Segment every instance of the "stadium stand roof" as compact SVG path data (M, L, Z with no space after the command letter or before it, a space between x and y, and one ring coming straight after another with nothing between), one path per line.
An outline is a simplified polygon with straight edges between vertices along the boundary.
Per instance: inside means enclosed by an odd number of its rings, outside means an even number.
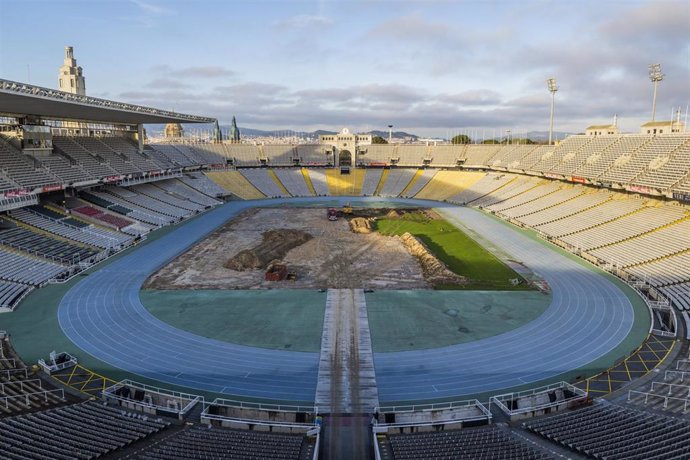
M211 123L216 119L200 116L183 114L142 106L70 93L23 83L0 79L0 113L9 116L20 116L33 115L51 119L129 124L134 125L156 123Z

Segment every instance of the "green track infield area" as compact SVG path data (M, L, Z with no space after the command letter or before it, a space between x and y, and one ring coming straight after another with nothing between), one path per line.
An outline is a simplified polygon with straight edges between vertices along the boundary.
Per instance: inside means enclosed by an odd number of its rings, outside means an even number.
M532 290L531 286L516 272L459 229L444 219L429 211L404 213L397 217L384 217L377 219L375 224L376 230L385 235L401 235L407 232L413 235L423 242L430 251L453 272L468 279L468 283L461 285L438 285L435 289L497 290ZM518 278L522 282L514 286L509 280Z
M410 290L406 291L379 291L366 294L368 317L370 326L373 350L377 352L388 352L435 348L478 340L506 332L533 321L547 309L551 300L550 296L536 291L513 292L491 291L466 291L462 292Z
M250 346L293 351L318 352L320 348L326 297L326 292L297 290L141 290L140 299L145 308L160 320L180 329L202 336L223 341Z

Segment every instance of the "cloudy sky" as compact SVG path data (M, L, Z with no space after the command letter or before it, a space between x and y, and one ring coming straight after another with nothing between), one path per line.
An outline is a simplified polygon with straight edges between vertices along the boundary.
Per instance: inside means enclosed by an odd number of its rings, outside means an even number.
M319 1L265 0L243 1L105 0L0 0L0 77L55 88L64 45L72 45L86 76L87 94L213 117L226 124L235 114L241 126L268 129L386 129L387 124L422 135L443 136L457 132L547 131L550 97L544 80L555 75L561 88L556 96L556 130L578 132L589 124L609 122L616 113L623 130L636 131L639 124L651 116L652 87L647 74L648 63L661 63L666 76L659 89L657 118L669 118L674 105L685 110L690 101L690 0L650 1L562 1L323 0Z

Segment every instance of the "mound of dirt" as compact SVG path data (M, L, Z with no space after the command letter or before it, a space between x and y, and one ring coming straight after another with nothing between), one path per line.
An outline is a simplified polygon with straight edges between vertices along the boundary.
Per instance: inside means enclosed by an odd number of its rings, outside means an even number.
M368 234L373 231L372 224L374 220L373 218L355 217L349 220L349 224L352 232L357 233Z
M270 263L276 261L281 260L290 250L307 242L313 238L311 234L298 229L278 229L266 231L262 235L262 242L251 249L242 250L224 263L223 267L238 271L243 271L267 268Z
M410 233L407 232L398 237L413 256L417 258L420 263L425 279L429 282L435 285L440 284L464 284L468 281L463 277L458 275L449 270L444 264L433 255L423 243Z

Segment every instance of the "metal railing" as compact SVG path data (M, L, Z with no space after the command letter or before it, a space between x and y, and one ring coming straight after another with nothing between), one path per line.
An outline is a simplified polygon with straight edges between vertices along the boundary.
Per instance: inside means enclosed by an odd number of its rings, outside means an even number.
M26 406L31 406L31 400L37 397L43 397L44 402L47 403L49 402L49 395L54 394L59 394L60 399L65 399L64 390L60 389L54 389L52 390L44 390L36 392L26 393L18 395L0 397L0 403L4 402L5 409L9 409L10 401L19 400L23 399Z
M663 408L667 409L670 401L678 401L683 403L683 413L687 412L688 406L690 403L690 399L679 398L665 395L661 395L653 393L634 390L629 390L628 395L628 401L632 400L633 395L639 395L644 396L644 405L648 404L650 400L658 399L663 401Z
M306 406L283 404L275 404L252 402L233 400L221 398L217 398L210 403L205 403L206 407L213 405L217 406L230 407L241 409L253 409L270 411L275 412L294 412L317 413L316 406Z
M580 400L586 399L588 395L586 391L562 381L557 383L536 388L519 392L508 393L499 395L495 395L490 398L490 404L495 404L505 413L511 416L518 415L541 410ZM535 396L544 395L548 393L559 389L564 390L569 390L573 396L559 400L529 406L515 409L510 409L503 403L507 401L512 401Z
M102 395L105 398L109 398L147 408L151 408L162 411L171 412L183 415L193 408L198 402L204 403L204 396L179 392L141 383L127 379L117 383L105 389ZM185 404L183 408L181 405L176 408L171 407L167 405L161 405L151 402L147 402L124 397L116 394L117 390L123 388L129 388L133 390L140 390L167 398L174 398L174 400Z

